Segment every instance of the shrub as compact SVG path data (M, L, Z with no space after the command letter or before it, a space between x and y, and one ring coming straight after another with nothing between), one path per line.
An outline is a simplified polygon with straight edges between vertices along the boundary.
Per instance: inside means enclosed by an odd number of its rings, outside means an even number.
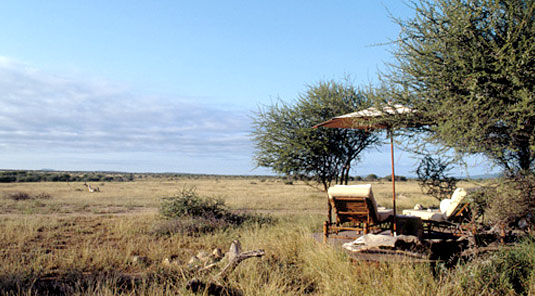
M221 218L228 210L221 199L206 197L202 197L197 194L194 188L183 188L181 192L177 196L171 197L164 197L160 209L160 214L167 219L179 218L183 216L198 217L209 218L213 217L217 218Z
M17 180L15 176L3 175L4 176L0 176L0 183L8 183L15 182Z
M404 182L407 181L407 177L403 176L400 176L396 175L395 178L396 181ZM382 180L387 181L392 181L392 176L390 175L388 175L384 177L383 176Z
M526 221L533 225L534 220L533 213L535 209L535 176L531 174L529 175L521 175L502 180L498 184L495 188L487 191L488 209L485 214L491 222L506 225L514 224L522 219L526 219Z
M366 181L374 181L378 180L378 176L375 174L371 174L367 175L364 179Z
M23 192L17 192L15 193L8 194L5 196L8 200L9 199L16 201L18 201L29 200L33 198L27 193Z
M535 243L532 237L509 249L504 248L494 253L477 258L472 261L460 266L449 275L449 285L444 288L452 291L444 291L444 294L451 295L520 295L527 294L532 295L534 286L530 283L535 279Z
M225 205L223 200L216 198L199 196L194 189L185 187L177 196L169 197L164 197L160 206L160 215L167 220L154 228L154 232L162 234L166 234L181 233L190 235L196 233L212 232L218 229L224 229L235 226L239 226L245 223L256 223L263 224L272 222L271 218L264 216L252 215L243 213L239 214L234 213Z
M51 195L43 192L38 194L34 195L33 196L25 192L17 192L5 195L5 199L10 199L16 201L32 200L43 199L50 199Z

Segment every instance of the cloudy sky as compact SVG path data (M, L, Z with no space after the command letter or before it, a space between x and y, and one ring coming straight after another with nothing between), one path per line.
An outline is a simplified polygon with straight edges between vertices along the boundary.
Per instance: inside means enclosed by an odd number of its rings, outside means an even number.
M325 79L340 79L349 74L358 86L375 82L378 70L390 60L389 47L376 45L395 39L399 28L389 19L389 14L402 17L410 16L410 9L398 0L370 1L102 1L13 1L1 4L0 17L0 169L106 170L146 172L172 172L234 174L267 174L269 170L256 167L252 160L253 146L250 137L252 112L279 99L291 102L309 84ZM389 155L386 147L368 152L363 162L356 167L355 174L376 173L383 176L389 173ZM396 159L398 173L412 175L414 160L406 152L398 151Z

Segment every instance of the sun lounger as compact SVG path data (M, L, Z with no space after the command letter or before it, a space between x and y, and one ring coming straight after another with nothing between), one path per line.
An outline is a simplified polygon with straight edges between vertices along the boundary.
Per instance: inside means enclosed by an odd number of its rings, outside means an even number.
M324 226L324 234L325 240L332 232L337 234L341 231L348 230L359 232L368 233L373 230L378 229L385 229L384 225L391 222L393 214L393 210L378 207L372 192L371 184L365 185L337 185L332 187L328 190L330 206L334 209L336 222L325 221Z
M412 216L421 218L428 231L435 230L439 231L454 230L454 233L463 233L462 223L463 224L471 221L471 213L468 207L469 203L464 200L467 195L467 191L462 188L457 188L450 199L445 199L441 201L439 209L431 210L432 209L424 210L403 210L403 215Z

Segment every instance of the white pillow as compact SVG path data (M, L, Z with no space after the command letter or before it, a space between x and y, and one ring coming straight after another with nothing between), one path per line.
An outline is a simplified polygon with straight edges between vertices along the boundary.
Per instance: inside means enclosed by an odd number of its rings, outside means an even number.
M453 213L455 210L463 200L466 197L467 193L463 188L457 188L454 192L451 199L451 203L448 209L445 214L446 214L446 217L450 217Z
M440 211L441 213L446 214L447 210L448 210L451 203L451 199L445 199L440 202L440 207L439 205Z

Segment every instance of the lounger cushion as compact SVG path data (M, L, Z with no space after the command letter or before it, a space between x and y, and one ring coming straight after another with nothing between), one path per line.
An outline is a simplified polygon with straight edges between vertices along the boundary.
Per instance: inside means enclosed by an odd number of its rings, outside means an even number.
M457 188L452 195L450 204L445 214L447 220L454 212L461 202L463 201L467 194L467 191L462 188Z
M410 209L412 210L403 210L403 215L418 217L422 219L423 220L430 220L438 222L446 221L445 216L440 210L414 210Z
M378 222L385 221L389 217L393 215L393 209L387 209L383 207L377 207L377 203L373 195L372 188L372 184L363 184L361 185L336 185L329 188L328 193L330 200L333 196L340 197L364 197L369 198L373 205L377 218Z
M446 214L446 213L449 208L451 204L451 199L445 199L441 201L440 204L439 209L440 207L440 212L444 213L442 214Z
M336 185L328 189L328 195L331 200L333 196L342 197L365 197L369 198L376 209L377 209L377 204L373 196L372 189L372 184L364 184L362 185Z

